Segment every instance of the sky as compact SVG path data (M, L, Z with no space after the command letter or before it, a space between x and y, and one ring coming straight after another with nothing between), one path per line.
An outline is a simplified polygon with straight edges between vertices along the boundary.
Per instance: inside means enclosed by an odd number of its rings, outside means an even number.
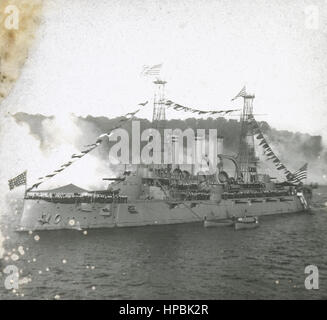
M58 116L69 113L85 116L89 114L97 116L118 116L136 109L138 103L152 99L154 91L152 79L140 76L143 65L163 64L161 77L167 81L166 98L183 105L205 110L216 110L242 107L242 98L231 103L231 99L245 84L250 92L255 93L254 108L258 120L265 120L275 128L323 135L327 139L327 72L327 21L327 1L282 0L270 1L265 0L203 1L164 0L156 1L52 0L45 1L43 18L34 43L20 77L10 94L3 103L4 109L13 113L19 111ZM152 108L150 103L139 115L151 119ZM168 112L168 118L183 118L194 115ZM308 16L312 7L316 10L317 23Z

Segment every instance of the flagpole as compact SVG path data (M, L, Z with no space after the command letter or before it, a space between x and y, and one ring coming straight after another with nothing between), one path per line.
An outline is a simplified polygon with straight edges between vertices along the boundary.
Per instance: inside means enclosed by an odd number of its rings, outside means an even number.
M24 197L25 198L27 191L27 170L25 171L26 173L25 184Z
M27 192L27 170L26 172L25 186L24 190L23 205L23 211L24 213L25 201L25 200Z

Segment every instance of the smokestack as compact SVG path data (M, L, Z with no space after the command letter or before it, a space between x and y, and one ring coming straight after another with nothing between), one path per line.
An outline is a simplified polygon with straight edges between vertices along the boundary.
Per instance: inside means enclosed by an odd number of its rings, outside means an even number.
M224 154L223 144L224 138L223 136L218 136L217 139L217 154Z

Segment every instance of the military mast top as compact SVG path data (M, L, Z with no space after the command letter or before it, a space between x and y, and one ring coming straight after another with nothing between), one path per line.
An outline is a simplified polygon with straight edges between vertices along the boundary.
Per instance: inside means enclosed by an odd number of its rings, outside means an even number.
M252 183L257 181L257 169L258 159L255 154L254 137L254 133L252 128L250 125L250 121L253 116L253 101L256 95L248 94L247 93L242 96L244 100L244 104L240 122L241 122L241 128L239 149L238 160L242 177L245 183Z
M153 127L155 127L157 131L158 130L163 130L161 121L166 119L166 111L165 90L165 85L167 82L158 78L153 82L155 85L155 90L153 104L153 115L152 119ZM161 141L161 148L160 159L164 150L164 141ZM159 168L161 167L158 165L152 164L152 169ZM150 133L149 142L153 140L153 135L151 134ZM153 150L151 151L152 155L153 155Z
M154 97L153 117L152 120L153 122L162 120L166 120L166 116L165 93L165 84L168 82L159 79L158 77L153 83L156 85L156 89Z

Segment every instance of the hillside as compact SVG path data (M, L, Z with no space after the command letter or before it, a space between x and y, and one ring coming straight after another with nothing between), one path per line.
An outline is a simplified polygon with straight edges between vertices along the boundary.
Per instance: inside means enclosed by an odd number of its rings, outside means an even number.
M310 134L273 129L267 122L261 121L259 124L263 133L276 154L280 159L284 163L292 170L297 170L304 162L309 162L309 176L315 181L322 181L322 177L327 174L326 166L327 162L327 151L324 147L322 137L309 135ZM218 134L224 136L224 148L227 153L236 153L239 141L240 123L238 120L221 118L212 119L214 118L201 119L189 118L185 120L173 119L166 121L159 126L172 129L179 128L183 130L187 128L197 129L218 129ZM97 137L102 133L107 132L118 123L119 118L95 117L91 116L83 117L71 115L70 118L72 125L79 129L76 139L76 148L80 149L83 145L94 142ZM56 117L48 117L38 114L34 115L25 113L16 113L13 117L18 125L26 124L29 128L30 134L40 142L40 148L44 150L54 147L55 141L52 137L55 134L47 132L49 125L56 121ZM97 151L98 156L103 159L107 159L109 147L107 143L104 147ZM141 131L151 127L151 122L145 119L136 119L141 121ZM124 124L125 130L131 131L131 122ZM264 159L262 150L259 147L257 152L260 158ZM273 169L269 163L264 163L263 168Z

